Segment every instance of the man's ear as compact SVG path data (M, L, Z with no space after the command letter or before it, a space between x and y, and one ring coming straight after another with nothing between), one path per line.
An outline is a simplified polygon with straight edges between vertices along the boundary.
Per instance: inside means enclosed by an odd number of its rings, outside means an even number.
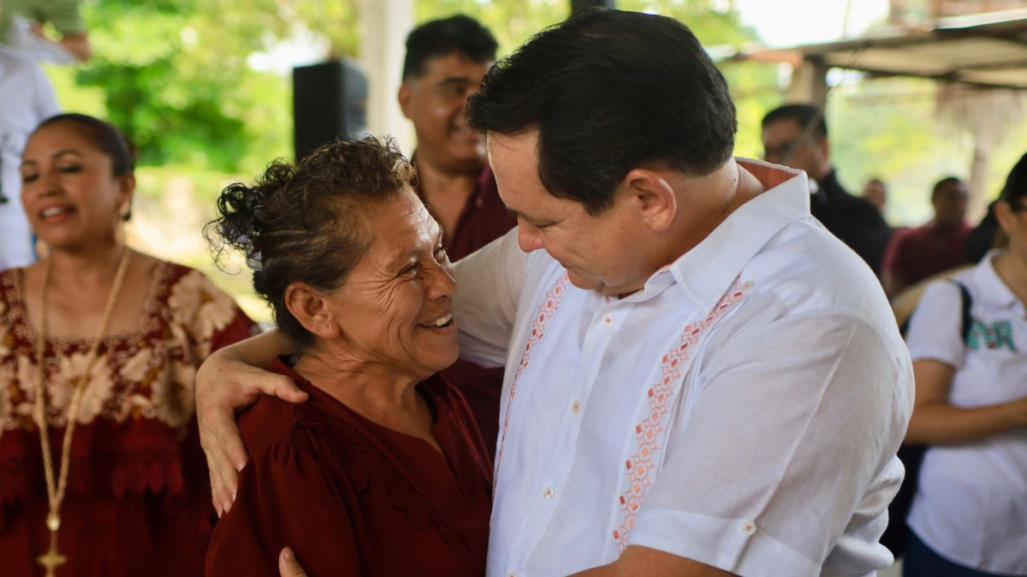
M397 95L397 99L401 110L403 114L408 120L411 119L411 111L409 111L413 88L410 81L404 81L399 88Z
M655 232L662 232L668 229L676 216L678 208L678 200L672 186L660 171L643 168L636 168L629 172L622 183L622 189L634 203L643 220L649 228Z
M831 146L829 138L822 136L817 136L815 142L816 142L816 146L820 149L824 162L829 162L831 149Z
M309 332L319 337L328 339L339 337L340 328L327 302L327 295L305 283L295 282L287 287L284 298L285 306L297 321Z

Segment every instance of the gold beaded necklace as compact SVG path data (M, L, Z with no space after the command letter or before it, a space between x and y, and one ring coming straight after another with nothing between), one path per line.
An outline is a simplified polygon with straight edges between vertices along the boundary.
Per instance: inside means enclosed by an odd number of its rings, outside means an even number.
M131 251L126 246L119 263L112 289L105 307L98 334L88 354L84 373L73 380L73 393L68 407L58 479L56 483L50 447L45 407L46 374L45 361L47 324L46 320L48 288L51 269L52 257L48 259L44 271L41 302L40 329L37 342L37 355L39 374L35 403L35 419L39 430L48 498L48 513L46 522L50 535L49 548L47 553L38 557L38 563L45 568L47 577L54 577L56 569L67 562L67 558L58 552L57 537L60 526L60 508L66 491L70 465L70 450L79 407L89 376L97 361L99 348L108 328L114 307L122 287Z

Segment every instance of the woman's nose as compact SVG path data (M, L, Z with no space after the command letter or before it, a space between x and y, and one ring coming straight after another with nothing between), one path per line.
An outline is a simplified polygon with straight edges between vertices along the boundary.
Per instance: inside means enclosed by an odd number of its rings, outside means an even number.
M427 288L429 298L434 300L447 297L452 297L455 292L456 288L455 280L448 267L443 264L434 264L428 268L428 277Z

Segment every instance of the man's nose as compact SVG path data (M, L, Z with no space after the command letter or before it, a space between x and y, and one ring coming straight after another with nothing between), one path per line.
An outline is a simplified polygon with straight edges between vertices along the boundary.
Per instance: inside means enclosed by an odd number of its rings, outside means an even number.
M521 250L527 253L543 248L541 233L537 228L519 219L518 224L518 243Z

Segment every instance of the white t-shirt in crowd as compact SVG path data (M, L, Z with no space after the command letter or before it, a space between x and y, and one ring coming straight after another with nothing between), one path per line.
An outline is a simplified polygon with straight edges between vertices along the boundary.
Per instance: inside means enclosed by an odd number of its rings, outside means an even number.
M959 564L990 573L1027 575L1027 429L1019 429L971 443L929 449L925 456L908 522L915 534L939 554ZM912 360L936 360L956 368L949 400L956 407L975 408L1009 402L1027 397L1027 313L1024 306L997 275L992 262L996 253L991 253L974 268L954 277L967 288L972 300L972 327L965 343L961 334L961 299L958 287L950 282L938 282L928 288L910 322L907 339Z
M52 88L44 73L36 63L14 50L0 46L0 191L8 201L0 205L0 270L24 266L32 263L35 259L32 244L32 234L20 201L21 180L20 175L21 156L28 137L41 121L59 112L59 108Z
M563 267L542 250L526 255L518 249L515 230L455 265L459 290L455 304L464 356L480 363L506 366L496 466L496 486L487 569L487 577L560 577L614 561L631 544L657 549L749 577L868 576L892 563L892 554L877 542L887 523L886 507L898 489L904 470L895 456L914 404L910 360L881 287L863 261L810 215L806 174L762 163L741 161L769 190L736 210L701 244L651 276L642 291L617 301L570 285Z

